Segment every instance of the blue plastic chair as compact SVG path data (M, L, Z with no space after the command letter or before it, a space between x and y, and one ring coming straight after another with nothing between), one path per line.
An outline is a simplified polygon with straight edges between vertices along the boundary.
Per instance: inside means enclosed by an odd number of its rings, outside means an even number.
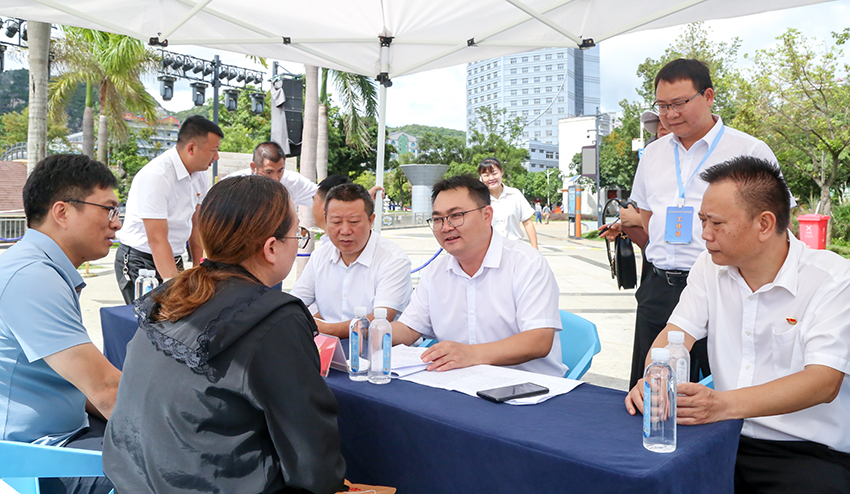
M563 363L569 367L566 378L578 380L587 372L591 365L593 356L601 352L601 344L595 324L581 317L564 310L560 310L563 331L559 331Z
M714 376L710 375L699 381L699 384L701 384L712 389L715 389L714 384L713 377Z
M20 494L40 494L38 478L67 477L91 477L104 476L102 462L102 456L100 452L94 451L38 445L12 441L0 441L0 479L13 489Z

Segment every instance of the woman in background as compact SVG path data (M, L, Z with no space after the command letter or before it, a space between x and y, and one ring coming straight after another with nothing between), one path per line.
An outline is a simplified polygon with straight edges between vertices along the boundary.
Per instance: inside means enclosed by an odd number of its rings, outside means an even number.
M537 236L534 221L535 211L530 205L521 192L517 189L503 184L503 166L497 158L487 158L481 162L478 168L479 177L487 186L490 192L493 211L492 227L497 233L509 239L521 240L523 236L522 227L526 230L531 246L538 249Z
M313 340L316 324L300 300L269 287L283 280L290 271L299 245L306 237L297 224L294 206L281 183L259 175L227 179L213 186L200 209L198 226L207 258L200 266L186 271L135 302L140 329L130 343L114 411L106 430L104 445L104 471L119 493L277 493L294 492L333 493L344 489L345 462L341 456L335 399L319 373L318 350Z

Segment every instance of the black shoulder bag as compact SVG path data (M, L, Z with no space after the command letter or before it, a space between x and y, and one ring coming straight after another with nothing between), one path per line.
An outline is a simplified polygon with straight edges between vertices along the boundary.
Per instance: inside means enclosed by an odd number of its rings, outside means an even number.
M636 263L633 244L630 238L621 232L613 242L606 238L606 249L612 276L617 282L619 288L630 289L637 287L637 280ZM621 205L617 199L610 199L606 205L602 212L607 211L612 202L616 202L619 206ZM615 245L612 253L611 244Z

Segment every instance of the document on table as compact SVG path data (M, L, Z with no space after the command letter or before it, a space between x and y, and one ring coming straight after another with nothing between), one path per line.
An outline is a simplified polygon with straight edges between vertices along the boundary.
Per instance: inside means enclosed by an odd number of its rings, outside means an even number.
M559 395L567 393L583 382L580 381L534 373L506 367L486 365L477 365L469 367L441 372L430 371L422 372L401 377L405 380L428 386L455 391L477 397L477 392L483 390L529 382L543 386L549 389L549 394L511 400L505 403L517 405L537 404Z
M392 348L391 360L392 374L396 377L404 377L419 372L424 371L428 364L421 361L421 354L428 349L424 347L410 347L406 345L397 345Z

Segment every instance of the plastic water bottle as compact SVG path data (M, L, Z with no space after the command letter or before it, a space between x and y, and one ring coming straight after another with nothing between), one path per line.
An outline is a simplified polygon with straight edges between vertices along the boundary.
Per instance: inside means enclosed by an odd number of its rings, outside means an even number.
M366 307L359 306L354 308L354 317L351 321L349 328L349 378L354 381L366 381L368 377L369 365L369 356L368 335L370 328L370 322L366 317L367 311Z
M374 308L374 318L370 326L370 364L368 376L368 382L375 384L385 384L390 382L391 378L391 360L392 338L392 331L390 323L386 320L387 314L386 308Z
M670 359L670 351L665 348L653 348L651 354L652 363L646 370L644 377L644 384L643 399L644 403L643 420L643 443L645 448L653 452L666 453L676 451L676 378L673 370L668 363Z
M684 332L678 331L670 331L668 334L668 344L666 347L670 352L670 357L669 364L673 369L676 376L677 384L686 383L690 381L690 355L684 344L685 337Z
M160 284L156 278L156 270L140 269L139 274L135 282L135 295L134 299L137 299L151 291Z

